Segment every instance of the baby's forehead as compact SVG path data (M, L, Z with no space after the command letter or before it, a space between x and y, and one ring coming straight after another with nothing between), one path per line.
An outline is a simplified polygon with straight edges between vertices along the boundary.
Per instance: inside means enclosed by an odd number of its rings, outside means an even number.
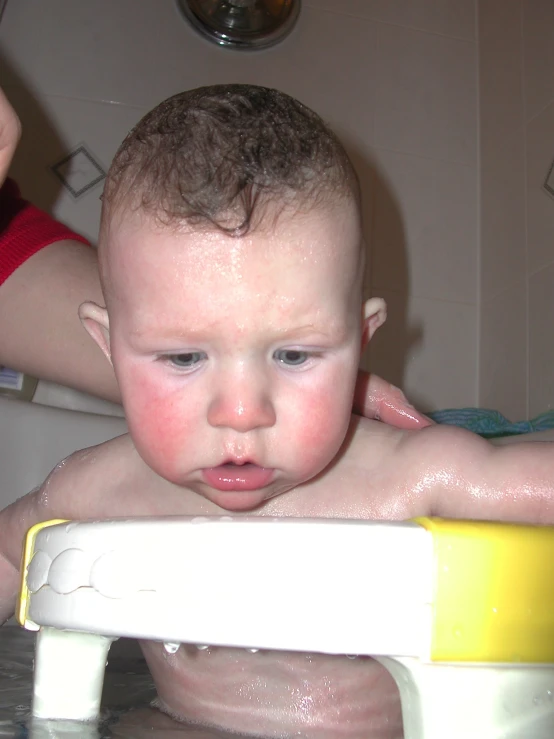
M104 228L100 252L101 270L106 288L130 275L147 280L166 266L169 271L177 264L186 265L187 282L197 279L204 283L231 277L240 279L241 269L251 270L258 268L266 281L271 279L273 264L288 265L291 270L310 270L316 264L327 271L332 279L342 277L354 282L363 265L363 244L357 203L342 198L310 204L293 202L269 204L262 217L244 233L227 230L206 221L196 222L192 219L168 220L141 209L121 209ZM287 273L276 269L274 282L278 276Z
M299 323L314 323L314 313L320 322L332 323L332 319L344 321L358 314L361 297L359 243L361 238L357 221L347 210L334 208L281 212L272 220L244 235L235 237L218 229L189 223L165 225L143 214L121 219L117 227L111 228L106 260L106 298L111 317L117 311L134 324L144 324L144 316L171 317L182 315L202 326L233 323L237 314L255 323L263 319L264 325L275 329Z

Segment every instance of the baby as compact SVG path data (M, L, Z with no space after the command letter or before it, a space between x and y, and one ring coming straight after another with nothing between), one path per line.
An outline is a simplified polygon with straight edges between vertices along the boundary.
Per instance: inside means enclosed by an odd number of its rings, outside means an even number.
M114 366L131 437L143 461L163 478L229 509L250 509L315 477L336 457L348 431L361 352L385 316L385 303L378 298L362 302L363 250L357 177L340 143L315 114L291 98L274 90L235 85L199 89L172 97L146 116L125 140L112 165L106 186L98 255L106 308L86 302L80 309L81 320Z
M16 551L22 526L50 517L220 513L224 510L264 515L405 519L418 514L554 522L554 456L550 444L521 444L499 449L463 430L433 426L413 433L351 415L354 386L361 351L385 318L385 304L377 298L362 301L363 250L357 178L343 147L316 114L281 92L245 85L201 88L172 97L146 116L124 141L109 172L104 198L99 253L106 308L87 302L79 310L83 323L114 366L131 434L79 454L52 475L39 492L22 499L0 515L0 529L6 532L4 550ZM253 735L372 739L399 739L402 733L398 697L391 678L373 660L311 655L182 647L171 656L157 643L144 643L142 647L156 683L162 709L177 717Z

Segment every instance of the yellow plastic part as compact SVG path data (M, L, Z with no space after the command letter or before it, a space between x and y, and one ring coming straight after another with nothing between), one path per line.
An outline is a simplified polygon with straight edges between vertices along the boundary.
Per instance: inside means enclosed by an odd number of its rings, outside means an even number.
M34 554L34 549L36 538L39 532L45 528L59 524L67 523L68 521L64 519L55 519L38 523L29 529L26 536L23 549L21 566L20 570L21 582L20 593L15 615L20 624L25 627L28 623L29 591L27 584L27 577L28 567Z
M432 661L504 663L554 663L554 527L426 518L417 518L417 522L433 535L435 573L431 657Z

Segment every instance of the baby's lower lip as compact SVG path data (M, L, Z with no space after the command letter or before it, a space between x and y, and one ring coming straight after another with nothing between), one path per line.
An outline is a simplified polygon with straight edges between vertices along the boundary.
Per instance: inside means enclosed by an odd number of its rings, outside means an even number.
M204 480L207 484L216 489L222 491L253 491L264 487L271 481L274 471L270 468L266 468L250 463L240 465L226 464L211 468L207 468L202 471Z

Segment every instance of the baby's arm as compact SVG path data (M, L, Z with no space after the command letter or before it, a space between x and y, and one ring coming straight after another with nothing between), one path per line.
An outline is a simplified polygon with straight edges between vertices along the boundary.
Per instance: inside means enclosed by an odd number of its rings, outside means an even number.
M268 501L253 515L322 516L379 519L401 519L430 515L461 518L511 520L533 523L554 523L554 444L531 442L498 448L468 432L450 427L434 426L415 432L406 432L358 417L353 424L351 437L337 461L314 481ZM229 514L200 496L161 480L141 461L128 436L124 435L102 445L74 454L56 469L39 489L18 500L0 513L0 622L12 615L19 583L19 568L22 542L26 532L35 523L54 518L80 519L123 516Z
M188 515L221 514L225 511L196 494L168 483L150 470L138 455L129 437L125 434L95 447L76 452L58 465L39 488L20 498L0 512L0 624L13 614L19 586L19 571L23 540L28 529L36 523L53 519L96 519L131 516Z
M421 506L423 500L426 514L447 517L516 521L543 524L554 524L554 443L523 441L504 446L496 446L478 436L454 427L434 426L419 433L405 435L399 445L396 453L400 461L398 474L413 477L411 485L416 505Z

